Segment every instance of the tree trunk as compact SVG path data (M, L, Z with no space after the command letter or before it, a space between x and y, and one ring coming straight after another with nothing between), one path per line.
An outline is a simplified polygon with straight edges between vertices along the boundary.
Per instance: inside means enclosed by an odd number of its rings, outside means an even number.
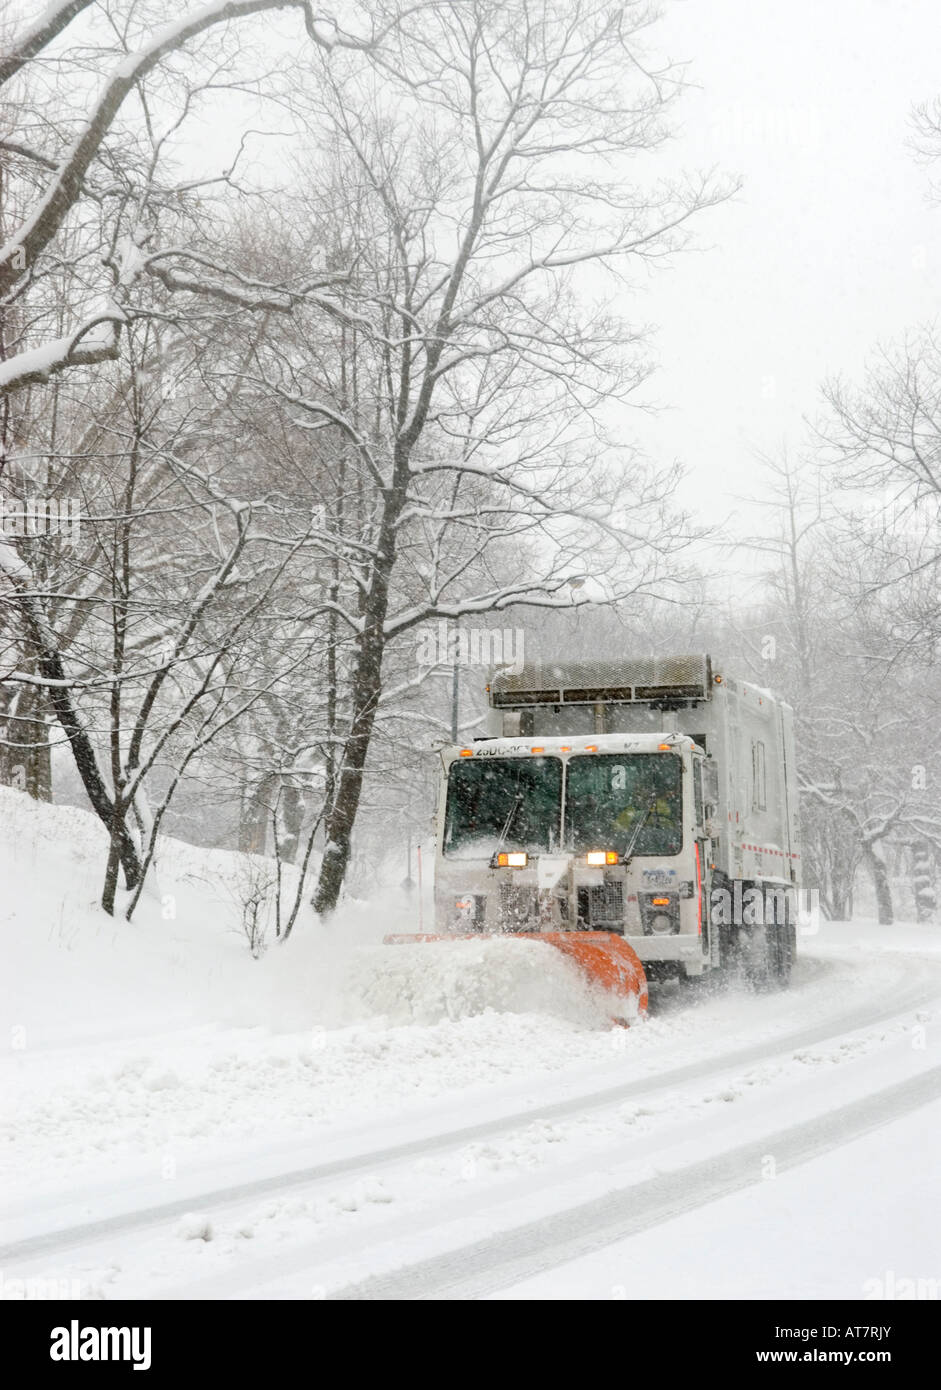
M32 648L35 667L39 675L49 682L48 698L54 713L71 746L76 766L93 809L118 845L127 887L134 888L139 880L141 869L140 856L125 823L126 806L115 823L115 806L104 784L93 745L73 702L72 690L67 680L62 655L38 599L28 590L32 583L32 575L24 576L18 567L10 576L18 595L18 602L26 636Z
M358 810L371 738L381 693L381 676L389 598L389 586L396 557L396 527L405 499L404 483L407 475L407 451L400 446L394 466L394 476L402 480L386 494L368 595L364 605L363 620L351 686L352 721L344 744L343 758L333 803L329 808L326 823L326 845L317 886L312 902L316 912L324 916L335 910L350 861L352 832Z
M50 698L57 717L71 745L77 769L94 810L109 830L113 843L117 843L120 860L125 876L126 886L131 889L137 885L141 869L139 854L126 825L126 808L120 813L116 824L114 805L105 788L92 744L74 708L69 688L59 685L50 689ZM57 652L44 653L39 665L44 675L60 681L64 679L63 665Z
M115 817L115 808L105 788L92 744L74 709L69 690L61 686L52 689L50 697L58 719L71 745L77 769L95 812L108 828L113 842L117 844L127 888L137 886L141 870L140 857L126 824L126 808ZM57 653L51 660L41 663L45 673L55 673L55 678L62 679L62 665Z
M253 789L249 784L244 784L239 823L239 850L244 853L264 854L267 846L267 837L272 805L275 797L276 777L270 773L263 776Z
M914 844L912 852L912 878L917 922L923 922L931 920L935 913L937 902L932 863L932 848L928 840L919 840Z
M353 687L354 715L349 735L345 743L343 766L337 784L335 797L326 822L327 841L313 904L319 914L328 914L335 910L349 864L352 834L361 795L365 768L381 687L382 639L374 634L371 640L364 640L355 669Z
M895 920L890 886L886 866L874 851L873 847L866 845L863 852L864 859L873 881L876 897L879 925L891 926Z
M48 802L52 800L51 755L46 717L47 704L40 689L24 685L12 693L0 715L3 741L0 745L0 782L24 790L36 799Z
M112 827L110 844L104 885L102 895L102 907L108 914L113 916L117 886L119 865L121 860L121 832L122 826L120 821L116 821Z
M281 859L289 863L296 863L298 858L301 832L303 823L306 800L303 789L288 782L283 788L281 800L281 811L279 833Z

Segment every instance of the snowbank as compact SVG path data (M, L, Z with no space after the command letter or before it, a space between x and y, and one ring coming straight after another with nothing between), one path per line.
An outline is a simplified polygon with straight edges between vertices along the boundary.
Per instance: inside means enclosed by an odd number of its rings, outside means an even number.
M345 1005L351 1014L361 1009L365 1015L378 1015L391 1024L432 1024L444 1019L457 1020L491 1011L514 1013L543 1013L589 1027L607 1026L610 1014L605 1001L589 988L577 967L549 945L536 941L491 938L388 946L360 950L350 963L344 986Z
M0 1000L13 1025L25 1030L31 1044L101 1037L102 1031L139 1033L148 1017L155 1027L215 1024L287 1032L313 1027L339 1028L373 1018L387 1025L426 1024L467 1018L488 1011L549 1014L590 1028L607 1024L605 1002L594 997L575 966L548 946L515 940L383 946L383 934L416 930L409 901L390 893L381 909L352 901L325 926L305 907L289 941L252 960L242 926L241 886L263 862L248 856L162 839L156 873L130 924L120 915L109 918L98 905L108 837L96 817L77 808L39 804L22 793L0 787L0 873L6 887L0 911L4 958L16 965L0 989Z

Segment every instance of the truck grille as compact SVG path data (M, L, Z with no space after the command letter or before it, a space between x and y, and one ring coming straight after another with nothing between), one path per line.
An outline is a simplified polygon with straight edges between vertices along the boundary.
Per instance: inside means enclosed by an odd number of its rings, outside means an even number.
M599 886L581 887L577 891L579 924L592 928L603 927L623 932L624 915L623 882L619 880L610 880Z
M534 931L538 930L536 887L529 885L503 882L501 886L500 897L500 928L504 932Z

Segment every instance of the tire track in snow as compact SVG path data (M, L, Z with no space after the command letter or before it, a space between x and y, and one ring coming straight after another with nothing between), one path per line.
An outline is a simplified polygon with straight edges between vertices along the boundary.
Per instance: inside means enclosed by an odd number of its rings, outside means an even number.
M566 1119L704 1079L734 1068L767 1060L866 1027L879 1025L938 999L938 985L914 987L895 997L891 1006L875 1010L868 1003L801 1029L660 1073L654 1073L593 1092L579 1094L559 1102L502 1115L491 1120L223 1188L192 1192L184 1198L35 1235L0 1247L0 1267L9 1268L13 1262L68 1249L96 1240L127 1234L179 1218L195 1209L211 1209L284 1192L329 1179L352 1177L412 1158L423 1157L501 1135L522 1125Z
M778 1172L787 1171L885 1126L916 1109L941 1098L941 1067L937 1067L835 1110L667 1174L633 1184L593 1200L431 1258L384 1276L377 1276L330 1293L330 1300L388 1300L475 1299L489 1295L761 1182L762 1157L773 1151Z

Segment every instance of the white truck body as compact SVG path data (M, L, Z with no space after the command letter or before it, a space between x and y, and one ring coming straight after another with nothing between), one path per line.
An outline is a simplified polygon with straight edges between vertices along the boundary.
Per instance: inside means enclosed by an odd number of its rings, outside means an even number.
M697 975L716 967L742 946L758 953L763 969L785 980L794 952L795 895L801 882L792 711L767 691L714 671L707 655L631 661L530 666L496 675L490 683L489 737L442 752L443 783L437 827L436 914L439 931L610 931L625 937L651 973Z

